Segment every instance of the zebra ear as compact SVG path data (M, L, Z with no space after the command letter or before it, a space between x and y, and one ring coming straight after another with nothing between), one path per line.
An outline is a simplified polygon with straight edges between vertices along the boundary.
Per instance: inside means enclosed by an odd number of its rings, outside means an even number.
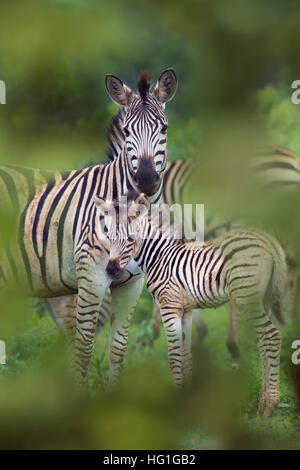
M101 215L108 215L111 211L112 207L112 203L109 201L107 201L99 196L95 195L97 196L94 196L94 201L97 208Z
M161 103L165 103L171 100L174 96L176 92L177 88L177 83L178 83L176 75L173 69L166 69L160 76L158 80L154 90L154 94L158 99Z
M117 77L113 75L106 75L105 84L106 82L106 88L110 96L114 102L122 106L128 106L132 100L133 96L133 92Z
M150 205L148 200L145 194L141 192L135 199L130 209L129 214L133 220L144 216L148 213Z

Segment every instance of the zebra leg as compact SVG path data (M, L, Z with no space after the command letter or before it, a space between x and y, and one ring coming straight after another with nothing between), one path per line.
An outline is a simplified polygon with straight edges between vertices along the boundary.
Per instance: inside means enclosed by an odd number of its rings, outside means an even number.
M262 416L271 416L276 410L280 400L279 395L279 380L280 358L281 334L270 321L269 328L264 331L258 333L258 341L264 369L263 376L262 394L259 405L259 414Z
M168 343L168 356L171 369L174 386L177 388L181 388L183 383L182 376L182 354L183 350L182 339L182 318L184 310L183 307L175 307L174 304L178 305L178 303L167 299L160 304L160 307L162 319Z
M128 332L131 316L142 291L144 278L143 276L139 276L133 281L130 284L119 287L115 287L111 289L112 296L111 309L111 316L110 347L110 360L109 383L109 387L113 387L118 383L123 364L127 346Z
M205 322L202 314L200 309L197 309L193 310L193 321L196 327L198 337L201 339L203 339L208 333L208 329Z
M98 275L97 283L90 281L89 283L86 277L86 283L79 286L77 299L76 312L76 330L74 344L74 365L76 378L79 384L87 388L88 388L88 368L93 353L94 343L94 337L99 315L100 308L105 291L108 286L108 281L106 280L102 283L98 280L100 276Z
M153 340L157 339L160 335L161 318L160 309L159 305L155 302L153 302L152 321Z
M110 319L111 315L111 293L110 289L107 289L104 295L101 306L96 330L96 333L99 333L102 329L106 322Z
M73 341L76 329L76 309L77 295L75 294L73 295L69 295L51 298L46 299L42 299L42 303L49 314L58 327L62 330L66 337L69 342Z
M240 357L240 353L238 345L239 339L239 312L234 307L234 302L230 302L226 305L229 317L229 325L228 336L226 344L229 351L231 353L232 359L237 359Z
M297 306L298 288L299 276L299 272L297 268L288 266L287 283L286 297L287 310L287 314L288 320L292 322L296 320L297 316Z
M193 313L190 311L183 313L182 320L182 371L183 379L185 384L190 385L192 381L192 356L191 347L192 327Z
M250 310L248 305L247 310L243 305L240 310L245 310L247 320L254 328L256 332L262 365L262 383L260 400L258 410L259 415L265 417L270 416L275 412L279 402L279 380L280 358L281 335L279 331L272 322L271 318L266 312L271 311L263 306L264 305L253 304Z
M285 301L287 309L287 316L288 320L292 322L296 320L297 314L297 303L299 280L299 268L298 264L297 259L294 252L290 247L285 247L286 260L288 269L287 271L286 288Z

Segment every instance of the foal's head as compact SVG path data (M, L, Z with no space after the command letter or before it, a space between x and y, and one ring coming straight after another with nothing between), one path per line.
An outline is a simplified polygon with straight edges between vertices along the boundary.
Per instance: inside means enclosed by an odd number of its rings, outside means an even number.
M134 191L132 191L113 201L107 201L97 196L95 198L95 204L101 216L101 222L105 232L105 236L109 239L110 249L110 255L106 270L111 277L116 279L120 278L126 266L135 255L140 245L141 238L144 236L144 229L147 215L150 206L148 201L144 194L140 194Z

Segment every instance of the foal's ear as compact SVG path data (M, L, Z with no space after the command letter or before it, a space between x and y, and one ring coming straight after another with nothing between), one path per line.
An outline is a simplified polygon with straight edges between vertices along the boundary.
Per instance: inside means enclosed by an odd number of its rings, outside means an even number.
M108 93L114 102L122 106L128 106L131 102L134 95L131 89L124 84L119 78L113 75L106 75L105 82Z
M113 205L111 201L107 201L99 196L95 195L97 196L94 196L94 201L98 211L99 211L101 215L105 216L110 214L113 208Z
M158 99L161 103L165 103L171 100L174 96L176 92L178 83L176 75L173 69L168 69L161 73L154 90L154 94Z
M148 200L145 194L141 192L134 200L131 206L129 211L129 215L132 219L136 219L144 216L148 213L150 205Z

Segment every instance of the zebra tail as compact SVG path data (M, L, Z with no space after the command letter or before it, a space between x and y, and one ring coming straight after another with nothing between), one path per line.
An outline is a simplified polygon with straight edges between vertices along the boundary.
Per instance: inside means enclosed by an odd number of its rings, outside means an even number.
M278 300L274 300L272 304L272 312L275 318L276 318L280 325L285 325L286 322L283 316L282 311L282 305Z

